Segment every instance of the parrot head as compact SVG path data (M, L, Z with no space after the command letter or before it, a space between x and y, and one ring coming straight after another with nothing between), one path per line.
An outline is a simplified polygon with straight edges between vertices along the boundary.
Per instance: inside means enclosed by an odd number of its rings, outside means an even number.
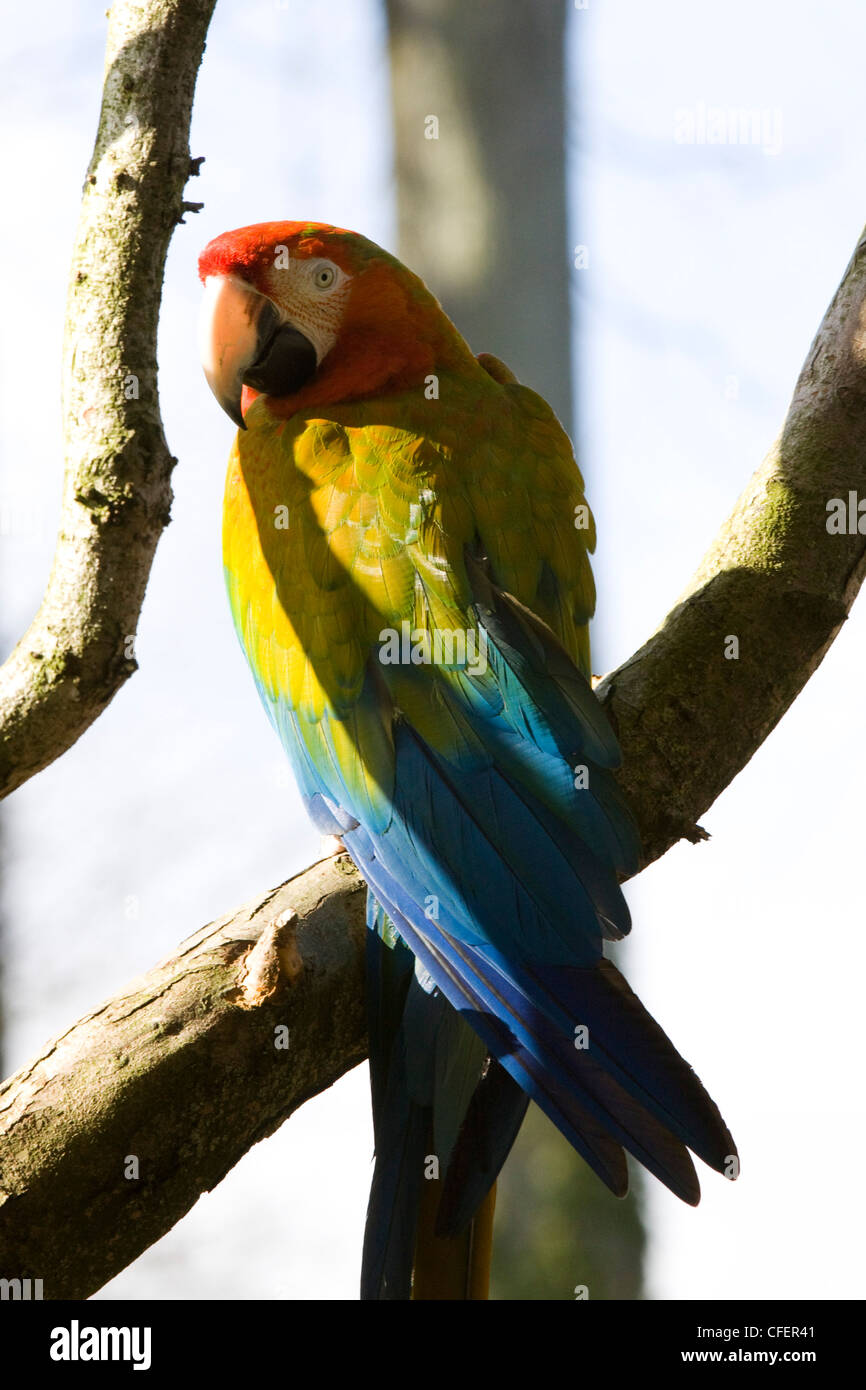
M240 428L245 428L244 416L255 396L265 394L274 413L288 415L303 407L356 399L384 389L402 389L422 382L435 366L475 359L422 281L388 253L357 233L318 223L274 222L253 225L222 234L207 245L199 260L199 275L205 287L200 336L201 356L206 378L218 402Z

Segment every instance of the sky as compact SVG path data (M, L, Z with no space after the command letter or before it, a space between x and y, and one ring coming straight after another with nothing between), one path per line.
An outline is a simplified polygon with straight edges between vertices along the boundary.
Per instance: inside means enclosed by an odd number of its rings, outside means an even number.
M602 672L628 657L663 619L779 428L808 346L860 233L866 208L861 63L866 17L855 4L709 3L591 3L568 18L570 247L588 248L574 274L581 457L599 530L594 667ZM222 480L233 428L212 402L196 359L197 253L214 234L258 219L305 217L353 227L395 250L384 16L376 0L223 3L215 16L197 91L190 152L207 160L186 194L206 207L175 232L168 259L159 350L162 415L176 467L173 519L158 549L135 646L140 669L77 746L4 803L7 1047L11 1067L205 922L309 865L320 853L242 659L227 613L220 560ZM866 966L860 886L866 624L859 606L794 707L704 819L710 843L677 846L630 885L629 979L718 1101L737 1139L744 1168L736 1186L702 1170L703 1203L694 1211L647 1182L652 1233L647 1279L651 1298L862 1298L863 1183L855 1160L864 1143L859 984ZM37 31L23 11L6 16L0 58L0 125L10 197L0 211L0 247L10 274L0 344L0 636L7 651L35 612L48 574L59 511L62 454L58 382L66 280L80 191L96 128L104 46L104 4L46 0ZM176 1228L101 1292L112 1298L355 1298L372 1147L366 1068L358 1068L254 1149ZM701 139L725 126L735 143Z

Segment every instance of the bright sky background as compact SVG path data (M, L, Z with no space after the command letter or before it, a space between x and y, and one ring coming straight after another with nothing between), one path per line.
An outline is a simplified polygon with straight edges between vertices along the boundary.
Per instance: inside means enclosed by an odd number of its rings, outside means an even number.
M856 4L729 0L727 4L596 0L570 14L571 243L589 246L589 268L575 273L584 467L600 532L595 668L608 669L631 653L663 618L776 432L810 341L858 237L866 209L862 67L866 17ZM377 0L228 4L219 5L199 82L190 150L208 160L187 193L207 206L176 232L168 260L160 350L162 412L177 466L172 524L160 544L139 628L139 672L73 750L5 803L8 1042L12 1066L206 921L309 864L319 852L237 647L224 598L219 548L222 481L232 430L206 390L196 358L197 252L218 231L271 217L307 217L352 226L392 248L394 232L384 22ZM629 978L718 1100L738 1140L744 1169L736 1187L703 1170L704 1202L693 1212L651 1183L650 1293L657 1298L862 1298L864 1102L860 1059L864 913L860 891L866 626L859 607L795 707L705 819L711 843L677 847L633 884ZM0 632L8 648L35 612L50 565L60 494L59 366L66 277L81 185L95 134L104 47L103 4L46 0L38 14L16 10L4 17L0 118L8 195L0 214L6 305L0 343ZM103 1292L117 1298L355 1298L372 1146L365 1068L359 1068L255 1149L178 1227ZM766 111L773 148L678 143L674 131L703 105Z

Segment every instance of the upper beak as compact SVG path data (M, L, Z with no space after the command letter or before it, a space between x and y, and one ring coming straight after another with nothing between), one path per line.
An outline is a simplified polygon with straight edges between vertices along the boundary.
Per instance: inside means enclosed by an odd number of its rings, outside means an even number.
M241 405L243 385L269 395L286 395L297 391L317 369L316 350L306 337L283 319L273 302L237 276L209 276L206 281L200 323L200 355L207 381L218 402L240 429L245 428Z

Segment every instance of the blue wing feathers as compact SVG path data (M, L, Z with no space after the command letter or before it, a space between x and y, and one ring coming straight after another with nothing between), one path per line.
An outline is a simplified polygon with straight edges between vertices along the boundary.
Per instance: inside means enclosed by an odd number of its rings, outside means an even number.
M370 889L369 1025L376 1159L368 1216L362 1285L364 1298L408 1298L423 1163L435 1153L444 1171L437 1230L446 1235L463 1229L496 1178L531 1097L544 1110L612 1191L623 1196L628 1185L626 1150L687 1203L699 1201L699 1186L689 1149L722 1172L736 1151L723 1119L693 1072L602 952L604 939L619 939L631 928L618 878L639 866L639 837L612 773L620 760L616 740L586 678L545 626L513 598L481 584L477 612L486 634L487 670L388 669L372 661L355 709L305 723L303 713L278 704L270 710L317 825L340 834ZM347 720L358 763L343 767L332 720ZM415 702L430 718L417 729L409 716Z

